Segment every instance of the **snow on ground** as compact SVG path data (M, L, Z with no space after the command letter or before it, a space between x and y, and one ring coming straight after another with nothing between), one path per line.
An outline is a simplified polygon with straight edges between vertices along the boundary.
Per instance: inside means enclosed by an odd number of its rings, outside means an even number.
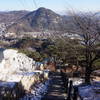
M73 86L77 86L78 87L78 91L79 95L82 100L100 100L100 81L91 81L91 85L82 85L83 82L84 84L84 79L80 78L69 78L69 82L71 79L73 82Z
M100 82L95 82L95 83L91 85L81 86L78 88L80 97L83 99L81 100L100 100Z
M77 86L83 83L84 83L84 79L80 78L69 78L69 82L71 79L73 82L73 86Z
M22 98L19 99L21 100L29 100L27 99L34 100L41 100L42 97L47 93L48 87L50 84L52 80L51 79L47 80L45 83L41 83L36 85L35 88L32 89L30 93L28 93Z
M17 84L14 82L0 82L0 87L4 87L15 88L13 87Z

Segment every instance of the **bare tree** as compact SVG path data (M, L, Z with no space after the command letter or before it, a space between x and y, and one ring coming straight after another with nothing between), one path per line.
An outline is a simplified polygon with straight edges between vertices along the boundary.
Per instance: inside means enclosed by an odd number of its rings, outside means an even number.
M86 61L85 65L86 69L85 76L85 81L86 83L90 83L90 77L92 70L92 66L95 60L99 59L100 57L100 51L98 46L97 45L100 41L100 19L99 19L94 15L96 14L77 14L73 13L72 15L74 24L75 26L74 30L71 30L71 33L75 33L79 34L82 38L81 43L84 47L85 63Z
M62 30L66 33L67 32L67 33L71 33L75 34L73 33L80 35L81 39L81 44L84 48L82 50L85 57L85 65L86 69L85 74L85 81L86 83L90 83L90 77L91 73L93 70L92 71L93 64L96 60L100 59L100 50L98 46L98 45L100 41L100 19L98 17L97 18L95 14L89 13L88 14L84 13L76 14L74 12L72 13L71 14L72 20L74 28L70 27L67 31L64 30ZM58 38L64 41L65 42L66 42L66 38L65 40L64 37L60 34L62 33L58 34L57 32L55 29L55 33L57 33L57 34L52 34L52 36L49 36L53 39L51 40L56 40L54 39Z

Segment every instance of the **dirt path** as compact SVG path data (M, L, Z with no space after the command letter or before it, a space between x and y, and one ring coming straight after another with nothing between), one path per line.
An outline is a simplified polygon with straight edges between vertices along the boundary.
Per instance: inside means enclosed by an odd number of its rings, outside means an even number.
M58 72L54 73L54 75L52 77L53 80L49 88L48 93L44 96L45 97L41 99L43 100L64 100L64 99L66 96L65 89L63 85L63 84L60 73Z

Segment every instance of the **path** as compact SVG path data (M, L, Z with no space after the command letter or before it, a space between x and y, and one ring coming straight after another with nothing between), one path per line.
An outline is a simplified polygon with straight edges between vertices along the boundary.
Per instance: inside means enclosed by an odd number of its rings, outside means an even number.
M59 72L55 72L53 76L52 77L53 80L51 85L49 87L48 93L46 94L42 100L64 100L64 99L66 96L65 89L62 81L61 76Z

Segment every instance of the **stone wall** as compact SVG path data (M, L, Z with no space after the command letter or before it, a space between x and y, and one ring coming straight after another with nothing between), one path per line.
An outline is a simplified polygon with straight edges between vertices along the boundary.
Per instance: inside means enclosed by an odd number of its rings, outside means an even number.
M26 56L25 54L20 53L19 54L17 50L9 49L8 49L3 52L4 56L4 58L0 64L0 72L12 73L21 72L30 72L35 70L36 69L35 62L34 60Z
M8 49L3 52L4 56L4 58L0 64L0 81L9 82L14 82L21 83L24 89L24 90L28 91L30 90L32 85L34 84L42 81L48 79L48 73L49 71L43 69L43 63L37 63L32 59L28 57L24 54L20 53L16 50L10 49Z

